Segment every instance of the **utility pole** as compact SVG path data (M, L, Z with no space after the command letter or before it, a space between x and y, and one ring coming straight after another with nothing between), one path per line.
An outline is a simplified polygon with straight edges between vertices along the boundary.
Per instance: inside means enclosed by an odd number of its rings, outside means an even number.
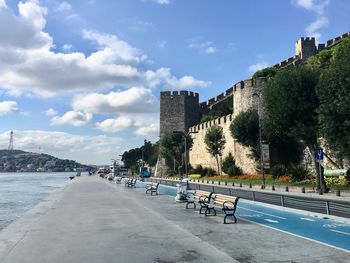
M10 139L9 143L8 150L13 150L13 136L14 134L12 130L10 133Z
M263 184L263 188L265 188L265 179L264 170L263 157L262 140L261 122L261 118L260 113L261 113L260 104L260 95L257 93L253 93L252 96L255 97L253 96L257 97L258 101L258 119L259 137L260 155L260 164L262 176Z

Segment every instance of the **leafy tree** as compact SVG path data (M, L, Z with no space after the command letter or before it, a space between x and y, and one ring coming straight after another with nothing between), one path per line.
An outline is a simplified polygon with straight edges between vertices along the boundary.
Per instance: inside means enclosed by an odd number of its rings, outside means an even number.
M320 70L328 68L330 64L333 54L333 50L331 49L326 49L324 50L323 50L314 56L310 56L312 57L308 58L307 63L308 66L315 70Z
M182 176L184 167L185 141L185 134L182 132L174 132L170 133L166 133L162 138L160 142L161 148L161 152L162 156L166 159L166 163L168 167L173 167L173 170L179 172ZM185 149L189 150L193 145L193 141L191 137L187 135L186 141L187 144Z
M232 137L236 139L241 145L248 147L252 150L252 157L256 160L260 159L259 136L259 118L258 113L256 109L252 108L244 112L239 113L230 125L230 130Z
M222 177L222 174L220 170L219 157L221 161L222 154L226 141L223 132L223 128L217 125L214 125L207 130L204 140L207 147L206 148L209 153L214 157L215 157L217 163L218 175L219 173Z
M130 168L133 172L138 173L139 167L139 161L143 156L143 161L149 165L150 166L155 166L157 161L159 148L158 143L152 144L150 141L144 140L144 145L138 148L130 149L129 151L125 151L122 156L122 160L125 165Z
M255 72L252 77L254 85L256 84L256 79L260 77L261 79L261 77L269 79L273 77L277 73L278 69L274 67L268 67L263 69L262 69Z
M321 130L323 136L330 145L332 147L337 150L340 157L344 157L350 160L350 79L350 39L344 40L333 49L333 56L329 68L324 71L317 86L317 94L320 100L319 115Z
M132 171L136 173L138 172L138 166L137 164L142 155L142 150L139 148L135 148L133 149L128 150L130 151L125 151L122 156L122 160L125 166L129 167L131 170Z
M318 80L317 74L309 68L304 66L279 71L269 82L263 93L263 102L265 107L266 115L265 125L270 137L279 138L282 142L284 138L290 138L295 141L299 141L313 152L318 148L318 132L319 130L317 109L319 105L315 90ZM317 189L321 189L325 191L326 187L322 172L317 171ZM316 160L314 160L316 165Z

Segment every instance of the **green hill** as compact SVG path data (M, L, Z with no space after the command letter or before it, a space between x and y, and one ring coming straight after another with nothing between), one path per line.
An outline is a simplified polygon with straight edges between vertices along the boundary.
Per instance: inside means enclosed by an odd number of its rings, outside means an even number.
M71 160L65 160L57 158L47 154L43 154L37 153L27 152L19 150L0 150L0 172L34 172L38 171L55 172L73 171L77 168L82 168L80 169L87 170L91 168L91 167L76 162Z

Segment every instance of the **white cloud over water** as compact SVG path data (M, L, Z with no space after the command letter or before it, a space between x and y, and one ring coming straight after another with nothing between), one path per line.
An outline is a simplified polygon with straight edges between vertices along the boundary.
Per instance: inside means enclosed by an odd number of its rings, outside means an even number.
M122 153L127 149L121 138L102 135L96 136L92 136L76 135L64 132L35 130L26 130L22 131L18 130L14 130L14 148L26 151L37 152L41 151L55 156L61 158L66 158L73 159L79 162L87 164L108 164L111 156L113 156L117 153ZM0 148L7 148L9 137L9 131L0 133Z

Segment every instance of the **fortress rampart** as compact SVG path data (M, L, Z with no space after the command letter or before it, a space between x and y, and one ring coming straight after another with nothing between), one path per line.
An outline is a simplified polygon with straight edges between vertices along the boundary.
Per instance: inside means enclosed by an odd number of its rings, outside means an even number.
M235 159L237 165L241 167L245 173L255 173L257 165L254 160L249 157L250 150L236 142L232 137L230 133L229 127L233 119L240 113L247 110L252 107L257 107L259 98L266 84L266 78L256 78L254 82L252 79L239 81L224 92L204 102L199 103L199 94L185 91L175 92L165 91L160 93L160 134L161 136L168 132L178 131L189 132L196 132L191 135L193 139L193 146L189 153L189 161L192 166L200 165L216 169L216 161L205 149L204 137L208 129L214 125L222 126L226 142L223 154L224 159L230 151ZM316 46L315 39L311 37L297 39L295 46L295 55L272 66L278 68L283 68L300 64L307 58L316 54L325 48L329 48L337 44L344 38L350 37L350 32L346 33ZM204 123L199 123L200 115L208 112L219 105L227 102L232 103L232 113Z

